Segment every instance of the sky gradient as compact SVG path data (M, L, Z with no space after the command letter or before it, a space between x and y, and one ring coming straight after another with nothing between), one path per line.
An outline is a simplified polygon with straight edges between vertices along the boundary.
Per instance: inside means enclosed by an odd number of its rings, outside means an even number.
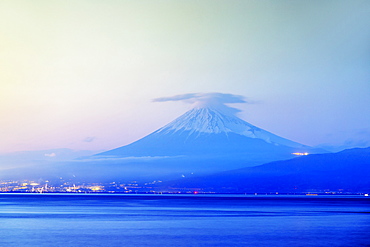
M250 123L280 136L311 146L326 144L349 147L370 145L370 1L221 1L215 0L159 1L101 1L40 1L0 1L0 153L19 151L65 148L80 150L107 150L128 144L163 126L189 109L189 105L181 102L153 102L152 99L183 94L216 92L243 95L249 103L232 105L242 110L238 116Z

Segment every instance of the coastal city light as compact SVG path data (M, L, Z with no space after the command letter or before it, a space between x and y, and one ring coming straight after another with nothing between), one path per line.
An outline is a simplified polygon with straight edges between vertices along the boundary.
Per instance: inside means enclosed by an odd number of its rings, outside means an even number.
M292 153L293 155L302 156L310 154L306 152L304 153L296 152L297 153Z

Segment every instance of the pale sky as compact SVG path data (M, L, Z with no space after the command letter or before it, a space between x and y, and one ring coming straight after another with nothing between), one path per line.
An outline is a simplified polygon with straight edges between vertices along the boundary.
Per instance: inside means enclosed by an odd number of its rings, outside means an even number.
M189 105L179 102L151 102L155 98L191 93L221 92L245 96L251 104L234 104L243 111L238 115L248 122L273 133L303 144L314 146L326 143L337 145L347 144L354 146L370 142L370 1L350 0L346 1L334 0L291 1L175 0L134 0L81 0L77 1L59 0L1 0L0 8L0 153L19 151L65 148L80 150L107 150L128 144L163 126L189 109Z

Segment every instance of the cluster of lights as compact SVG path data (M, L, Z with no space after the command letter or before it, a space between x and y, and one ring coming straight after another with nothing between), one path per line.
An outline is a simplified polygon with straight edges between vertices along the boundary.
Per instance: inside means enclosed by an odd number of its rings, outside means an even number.
M301 156L303 155L307 155L310 153L304 152L306 153L301 153L298 152L294 153L291 154Z

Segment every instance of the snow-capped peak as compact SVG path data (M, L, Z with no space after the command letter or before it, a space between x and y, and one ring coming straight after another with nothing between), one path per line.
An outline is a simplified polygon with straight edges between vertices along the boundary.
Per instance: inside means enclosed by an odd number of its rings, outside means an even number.
M188 132L189 134L223 134L227 135L230 133L236 134L251 138L257 138L276 145L281 145L298 148L299 147L304 147L304 145L300 144L278 136L257 127L235 116L235 113L229 111L229 107L225 107L214 105L210 106L208 105L204 106L199 104L192 109L160 129L154 132L158 134L172 134L178 132Z

